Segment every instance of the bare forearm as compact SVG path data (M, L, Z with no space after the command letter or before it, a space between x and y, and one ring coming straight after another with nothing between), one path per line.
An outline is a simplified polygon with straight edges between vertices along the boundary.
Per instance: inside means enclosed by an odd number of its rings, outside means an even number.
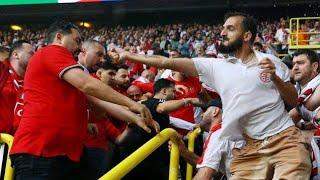
M141 55L137 54L129 53L125 55L126 60L127 59L129 59L132 61L141 63L165 69L171 69L175 66L173 66L173 61L170 61L170 59L163 56L152 55L152 56Z
M187 100L183 99L179 99L181 100L172 100L164 102L158 105L157 110L157 112L162 113L169 113L178 109L186 105L187 105Z
M107 114L112 117L116 119L130 123L135 121L135 116L137 116L136 114L130 111L124 107L120 105L115 104L107 102L104 101L103 104L104 109Z
M188 163L194 167L196 167L197 163L200 158L199 156L192 152L186 149L187 150L182 150L181 153L181 157Z
M137 123L138 120L139 122L139 116L136 114L132 112L125 107L120 105L104 101L101 100L91 96L87 96L88 100L93 104L93 108L101 110L109 116L114 118L118 120L124 121L130 123Z
M293 85L288 82L285 82L277 76L276 77L273 81L278 90L280 94L282 99L284 100L285 104L289 105L291 107L296 107L298 104L298 96L296 90Z
M134 106L136 103L136 102L114 90L109 86L106 85L97 80L95 81L91 81L89 86L91 86L85 93L92 96L96 97L102 100L117 104L122 105L128 107Z
M129 107L136 105L136 102L112 89L111 87L92 77L82 71L82 70L74 68L69 70L64 74L62 78L69 83L84 93L84 94L95 97L104 101L106 101L122 105Z
M171 69L176 71L183 72L186 74L193 76L198 76L198 74L194 64L192 60L187 58L167 58L163 56L158 56L154 55L152 56L140 55L129 53L125 53L122 57L122 59L129 59L133 61L133 62L137 62L141 63L160 68L165 69Z

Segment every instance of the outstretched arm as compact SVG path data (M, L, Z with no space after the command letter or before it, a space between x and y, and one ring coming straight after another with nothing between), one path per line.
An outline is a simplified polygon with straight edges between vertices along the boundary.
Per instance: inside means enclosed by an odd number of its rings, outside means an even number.
M92 104L94 108L98 108L106 113L110 116L118 120L124 121L129 123L133 123L136 124L143 129L148 132L152 132L151 131L149 127L153 128L156 132L159 132L160 128L158 123L155 121L151 119L144 119L134 113L130 111L124 107L117 104L112 103L104 101L101 100L91 96L87 96L88 99Z
M83 71L77 68L74 68L69 70L64 73L62 78L73 86L87 95L93 96L104 101L108 101L109 102L114 103L128 107L131 111L138 113L144 118L148 119L152 119L152 116L149 110L144 105L140 104L121 94L111 88L100 81L83 72Z
M178 109L184 106L191 105L195 105L199 104L199 99L197 98L182 98L184 99L176 100L172 100L166 101L162 103L161 103L157 106L156 111L159 113L169 113Z
M198 76L198 74L194 64L192 60L188 58L169 58L162 56L153 55L153 56L142 55L130 53L122 50L117 49L117 52L113 51L108 52L108 54L115 62L122 63L124 60L129 59L134 62L136 62L141 63L160 68L167 69L171 69L177 71L182 72L191 76Z

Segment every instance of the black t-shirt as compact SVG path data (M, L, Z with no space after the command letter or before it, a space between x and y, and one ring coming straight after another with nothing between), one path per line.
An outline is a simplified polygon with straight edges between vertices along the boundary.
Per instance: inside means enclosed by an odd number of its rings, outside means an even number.
M162 114L157 112L156 109L159 104L165 101L166 100L161 99L151 98L141 103L145 105L150 111L152 115L154 120L158 122L160 126L160 130L162 130L169 127L169 115L167 114Z
M148 171L154 173L159 171L163 171L166 173L158 174L159 178L163 175L167 176L168 172L167 171L169 164L169 154L168 150L167 143L165 143L155 151L138 166L135 169L136 173L132 172L131 175L134 173L135 175L139 174L139 169L144 171L144 175L146 176ZM156 135L156 133L154 130L150 133L145 132L144 130L136 125L130 125L129 127L128 134L125 139L121 145L121 155L123 159L128 156ZM165 101L161 99L151 98L143 102L150 111L152 115L154 120L158 122L161 130L169 127L169 114L163 114L156 112L157 105ZM154 177L157 173L152 175Z

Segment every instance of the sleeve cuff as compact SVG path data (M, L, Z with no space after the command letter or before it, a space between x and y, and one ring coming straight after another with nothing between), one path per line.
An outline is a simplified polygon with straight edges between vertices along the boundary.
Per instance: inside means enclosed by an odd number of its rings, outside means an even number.
M79 68L83 70L85 69L80 65L78 64L74 64L66 67L62 70L61 71L59 74L59 78L62 79L64 74L69 70L75 68Z

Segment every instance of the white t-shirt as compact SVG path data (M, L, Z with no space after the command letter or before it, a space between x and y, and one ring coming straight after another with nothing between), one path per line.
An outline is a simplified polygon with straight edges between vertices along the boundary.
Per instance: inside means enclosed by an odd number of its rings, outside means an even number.
M245 144L245 142L241 140L236 142L227 140L228 139L219 139L219 137L221 133L221 129L218 130L214 132L210 132L210 134L206 140L206 148L203 153L201 161L197 163L197 168L208 167L220 172L226 175L229 180L230 174L230 164L233 157L232 154L232 149L235 148L242 148Z
M267 57L272 60L276 67L276 73L282 80L286 82L290 80L288 67L278 59L272 55L262 53L255 51L256 60L243 64L239 59L232 57L227 59L207 58L192 58L199 75L200 81L211 87L217 91L221 98L223 106L223 116L221 137L237 140L242 139L242 134L245 133L253 139L263 139L276 134L294 125L292 120L285 109L284 103L277 88L275 86L262 70L258 64L263 57Z

